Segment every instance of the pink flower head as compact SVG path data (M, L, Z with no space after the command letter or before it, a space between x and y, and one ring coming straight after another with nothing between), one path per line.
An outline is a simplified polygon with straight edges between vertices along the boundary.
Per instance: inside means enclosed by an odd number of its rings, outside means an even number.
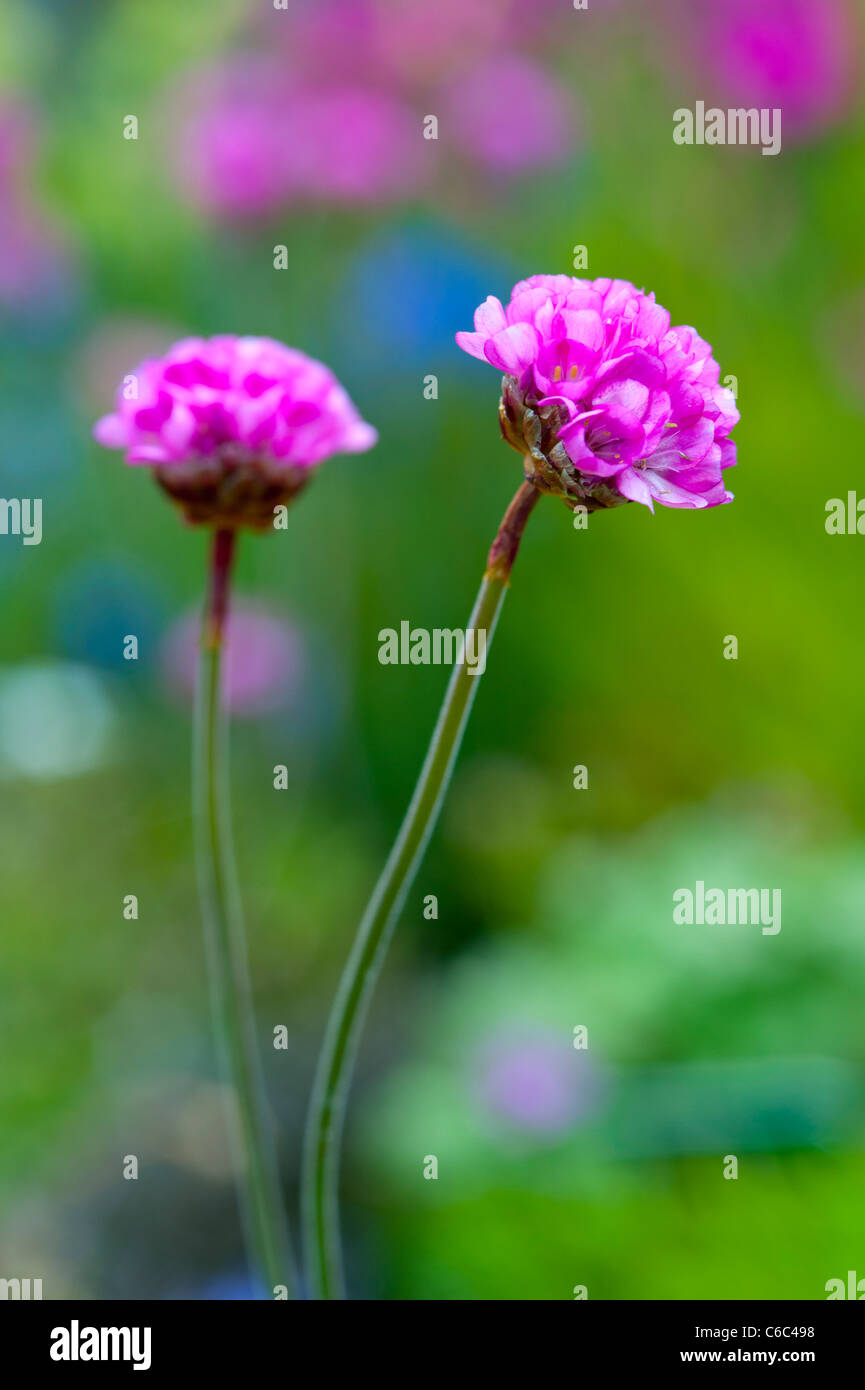
M298 94L286 133L295 152L295 174L298 190L303 196L327 202L368 203L403 198L414 193L430 170L430 158L419 158L420 117L401 100L375 88L354 83L324 85Z
M189 74L174 105L169 136L177 185L183 196L213 215L234 218L264 217L283 205L293 188L293 152L289 134L290 114L283 71L268 59L244 57Z
M446 95L445 111L449 128L458 142L476 160L496 172L516 174L557 164L569 153L576 135L576 118L567 94L544 67L520 56L502 54L485 60L459 78Z
M320 462L334 454L364 452L376 442L377 432L362 420L343 387L324 364L268 338L222 335L210 338L187 338L177 343L162 357L145 360L118 389L115 411L96 422L93 435L105 447L125 450L127 463L153 466L159 483L181 504L190 522L217 522L220 526L272 525L274 505L294 497Z
M366 79L382 77L384 71L378 55L378 36L381 20L376 8L376 0L315 0L315 3L294 6L291 15L267 16L268 35L284 50L287 64L296 64L299 57L304 79L311 87L323 82L353 81L362 73Z
M627 281L538 275L516 284L507 308L492 296L475 313L475 331L456 334L459 347L504 373L500 419L504 438L523 454L527 478L539 488L590 510L636 500L654 511L654 502L678 508L703 508L733 500L723 483L722 471L736 462L736 448L729 436L739 417L732 392L719 384L720 370L710 347L691 327L671 327L669 312Z
M784 135L794 139L813 136L844 115L855 85L858 45L857 27L847 0L759 0L727 0L723 6L697 6L703 59L720 83L719 98L733 106L781 109Z
M417 82L437 77L441 72L456 72L491 51L506 34L510 17L506 0L437 0L433 6L413 0L405 4L394 4L392 0L375 0L378 45L383 61L400 79Z

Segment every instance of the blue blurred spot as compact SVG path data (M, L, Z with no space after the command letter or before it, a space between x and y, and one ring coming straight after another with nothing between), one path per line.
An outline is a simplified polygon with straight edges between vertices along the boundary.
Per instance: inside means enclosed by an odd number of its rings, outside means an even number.
M514 276L506 261L467 245L463 240L445 229L430 226L392 229L372 240L359 254L336 301L339 307L338 338L341 355L350 354L352 372L430 368L442 363L456 365L462 356L453 339L457 330L472 328L474 309L491 293L508 295ZM355 325L351 334L345 330L348 324Z
M64 576L54 616L54 629L58 647L67 655L104 669L116 669L126 665L123 656L123 638L131 634L138 638L140 667L152 664L155 658L157 639L163 623L164 602L148 580L135 571L120 564L104 563L80 567Z
M202 1292L202 1299L208 1301L269 1301L269 1296L263 1285L256 1279L251 1278L247 1273L233 1272L219 1276L206 1285Z

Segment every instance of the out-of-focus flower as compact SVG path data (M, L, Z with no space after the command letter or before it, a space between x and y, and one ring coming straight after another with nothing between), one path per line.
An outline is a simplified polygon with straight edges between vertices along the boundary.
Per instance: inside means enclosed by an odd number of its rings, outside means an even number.
M232 218L258 218L282 206L295 188L295 152L290 135L292 112L283 71L267 58L248 57L237 59L187 76L172 118L171 158L181 193L209 213ZM174 129L180 129L179 139L174 138Z
M736 463L736 448L729 435L739 418L732 392L719 384L720 371L710 346L691 327L671 327L669 313L628 281L537 275L516 284L507 308L491 295L475 314L475 333L457 333L458 346L504 373L500 419L504 439L523 455L526 478L538 488L590 510L636 500L653 510L654 500L671 507L699 508L720 504L733 498L723 484L722 470Z
M261 605L237 600L232 606L226 620L224 639L226 656L224 703L232 714L250 717L265 714L291 703L303 678L305 661L303 640L293 626ZM194 697L200 638L200 613L194 612L181 617L168 631L162 645L161 662L165 682L169 689L191 703Z
M435 145L422 139L422 118L397 98L375 88L354 84L312 89L297 95L288 134L295 156L295 185L302 195L324 201L373 202L410 196L420 187L432 169Z
M222 335L207 339L190 337L175 344L164 357L145 360L119 387L115 411L97 422L93 434L104 447L125 450L127 463L153 466L159 483L182 507L189 522L263 528L273 523L274 506L291 500L308 480L318 463L336 453L364 452L376 442L376 431L363 421L342 386L324 364L268 338Z
M392 0L372 0L378 23L377 38L378 48L384 62L400 78L416 81L432 78L445 71L454 72L489 53L507 31L509 16L509 0L438 0L433 6L414 0L404 4L394 4Z
M499 1123L538 1134L554 1135L571 1128L578 1119L594 1110L600 1090L599 1080L585 1052L569 1047L567 1036L540 1031L522 1032L518 1028L512 1032L503 1031L483 1044L475 1060L473 1090L483 1109Z
M0 202L0 300L13 305L29 304L36 300L61 298L68 291L71 266L67 245L56 229L39 211L22 201L15 199L6 203Z
M516 55L504 54L486 59L460 77L445 93L445 128L452 140L478 162L499 173L516 174L557 164L571 151L577 135L576 117L567 93L542 65Z
M412 195L433 168L436 146L422 139L422 116L384 85L375 85L366 73L361 81L327 65L317 77L314 44L310 64L298 64L296 72L267 58L245 57L208 69L187 80L175 105L171 123L175 179L182 194L207 212L228 219L260 219L286 206L306 202L374 202ZM179 141L172 133L179 126Z
M307 83L355 80L360 72L368 80L377 79L383 72L379 51L378 35L381 18L374 0L316 0L311 4L295 5L290 13L262 16L267 27L265 38L284 47L286 63L298 65ZM399 7L389 5L389 14L394 15Z
M703 64L714 74L720 88L717 96L726 104L751 108L781 108L784 138L808 138L844 116L854 90L858 39L854 17L846 0L759 0L729 0L722 6L704 5L693 8L692 17L698 25L698 44Z

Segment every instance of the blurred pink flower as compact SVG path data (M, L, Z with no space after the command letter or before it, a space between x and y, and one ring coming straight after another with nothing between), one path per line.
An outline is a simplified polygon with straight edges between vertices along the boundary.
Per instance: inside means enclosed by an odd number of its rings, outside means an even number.
M578 133L576 114L569 96L554 77L540 64L516 55L503 54L485 60L461 76L445 93L443 127L452 144L496 172L515 174L559 164L575 145Z
M233 603L229 611L224 632L225 652L224 694L227 707L234 716L255 717L289 705L296 696L303 677L305 663L304 644L296 628L261 605L240 600ZM176 620L163 639L160 662L164 680L170 691L191 703L194 699L200 644L201 620L199 612L192 612Z
M378 34L380 19L374 0L315 0L295 7L292 13L281 15L275 27L268 17L268 37L272 35L284 46L286 63L294 67L307 85L320 81L328 83L357 80L360 73L366 81L379 79L383 71L378 49Z
M19 199L12 198L0 203L0 301L14 306L33 305L37 300L63 298L74 278L72 255L66 241L45 216Z
M176 180L183 195L206 211L225 218L261 218L298 201L375 202L411 195L428 174L435 151L422 138L422 116L386 89L340 78L337 64L325 63L317 76L316 46L295 51L295 64L248 57L201 72L186 81L167 138L178 124L181 132L173 158Z
M372 0L378 21L377 46L383 62L399 78L413 82L435 80L441 73L458 71L488 54L506 34L510 17L510 0L437 0L433 5L417 0L396 4L391 0Z
M456 334L459 347L504 373L500 418L503 436L523 455L527 478L542 490L590 509L637 501L653 511L655 501L674 508L704 508L732 500L721 473L736 462L736 445L728 436L740 417L731 391L719 384L720 370L709 345L690 327L671 327L670 313L627 280L585 280L563 275L535 275L515 285L507 307L491 295L475 313L475 331Z
M267 215L284 204L294 189L294 161L290 129L294 109L289 104L284 74L270 59L248 56L187 75L178 100L173 104L169 138L176 182L185 197L207 211L224 217L255 218Z
M188 521L264 527L272 524L274 505L293 497L319 463L334 454L364 452L377 441L376 431L362 420L343 387L325 365L270 338L223 335L210 338L186 338L173 345L163 357L146 359L120 384L115 411L98 420L93 435L105 447L125 451L127 463L154 466L159 483L183 505Z
M363 202L396 199L411 196L430 174L435 148L423 139L421 115L386 92L355 84L311 89L297 95L289 136L295 155L296 183L305 195L327 201Z
M722 6L700 5L697 10L702 58L719 83L717 98L726 105L781 109L783 135L794 139L814 135L845 115L855 86L858 44L857 24L846 0L727 0Z
M601 1079L583 1052L577 1052L568 1046L567 1040L539 1030L520 1033L502 1032L484 1045L475 1061L474 1090L483 1108L497 1119L517 1129L553 1136L567 1130L595 1109L603 1089Z

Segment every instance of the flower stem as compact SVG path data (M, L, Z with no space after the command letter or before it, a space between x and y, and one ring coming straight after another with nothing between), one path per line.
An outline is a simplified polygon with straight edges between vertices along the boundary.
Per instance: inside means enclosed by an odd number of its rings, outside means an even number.
M301 1206L307 1278L311 1297L326 1299L345 1298L339 1227L338 1196L340 1147L348 1089L365 1014L400 912L422 860L448 786L480 676L464 663L455 664L416 788L392 850L359 927L328 1022L308 1114L301 1185ZM526 520L540 495L532 485L524 482L508 508L489 555L488 564L468 627L485 633L486 648L490 645Z
M221 701L223 637L235 543L235 531L221 528L214 533L208 598L204 616L196 707L193 780L197 867L213 1015L227 1100L229 1131L249 1262L269 1293L284 1285L289 1297L296 1297L296 1283L256 1040L244 926L231 836L227 720Z

